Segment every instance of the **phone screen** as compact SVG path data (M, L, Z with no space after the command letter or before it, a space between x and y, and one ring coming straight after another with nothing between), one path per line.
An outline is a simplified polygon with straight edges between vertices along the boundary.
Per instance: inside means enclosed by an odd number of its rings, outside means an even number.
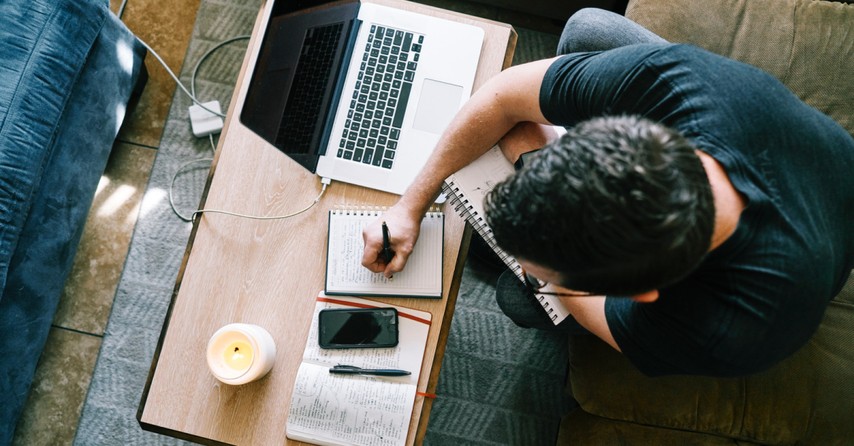
M321 310L319 314L319 344L321 348L364 348L393 347L398 344L398 314L395 308L378 308L376 309L329 309Z

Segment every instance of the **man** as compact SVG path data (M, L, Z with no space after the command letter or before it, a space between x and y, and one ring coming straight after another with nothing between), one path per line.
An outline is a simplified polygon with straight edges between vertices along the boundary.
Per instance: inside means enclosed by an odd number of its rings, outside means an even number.
M487 217L500 246L517 258L531 278L525 287L506 273L499 282L499 304L521 326L541 326L545 316L531 304L534 288L559 293L576 322L627 356L641 371L649 375L684 374L735 376L762 371L799 349L817 328L829 300L839 291L854 264L854 140L840 125L803 103L775 79L757 69L689 46L672 45L624 18L603 11L583 10L569 20L559 50L564 56L510 68L479 89L451 123L430 160L409 189L383 218L393 230L394 259L387 264L380 259L379 223L365 230L364 266L389 276L402 269L417 239L420 219L437 195L443 180L498 142L507 158L515 163L522 153L546 146L488 196ZM549 130L552 124L571 128L558 140Z

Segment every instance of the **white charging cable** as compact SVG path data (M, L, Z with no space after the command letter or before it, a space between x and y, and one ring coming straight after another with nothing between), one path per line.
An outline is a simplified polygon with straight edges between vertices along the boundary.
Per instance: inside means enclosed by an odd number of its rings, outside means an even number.
M175 204L173 194L174 184L178 176L191 165L203 162L209 163L213 160L209 158L188 161L182 165L172 177L168 191L169 203L173 213L185 222L191 222L199 215L203 213L214 213L258 220L276 220L290 218L301 214L307 211L317 204L323 196L331 180L327 178L321 178L322 188L317 197L306 207L298 211L286 215L268 216L256 216L216 209L199 209L193 212L191 216L187 217L180 212ZM195 95L195 83L199 68L204 61L216 50L232 42L249 39L249 35L243 35L224 40L205 52L196 64L191 75L191 91L188 90L160 56L146 43L137 37L140 42L162 65L185 94L200 108L210 113L223 118L227 116L219 112L207 108ZM216 151L212 133L208 134L212 149Z
M137 39L160 63L184 93L198 106L208 112L225 119L226 115L220 112L212 110L204 106L202 102L197 99L182 83L157 52L141 39L138 36Z
M270 216L257 216L216 209L200 209L193 212L191 216L187 217L179 212L174 202L173 193L174 182L180 173L193 164L208 160L193 160L182 165L173 177L170 184L168 197L170 205L174 213L182 220L186 222L191 222L199 215L203 213L212 213L221 214L257 220L279 220L294 217L307 211L317 204L321 199L326 191L328 186L332 181L328 178L321 178L321 190L317 197L306 207L291 214Z

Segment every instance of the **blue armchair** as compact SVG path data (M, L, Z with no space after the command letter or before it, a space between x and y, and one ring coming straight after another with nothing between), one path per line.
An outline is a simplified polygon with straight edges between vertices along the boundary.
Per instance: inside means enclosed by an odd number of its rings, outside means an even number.
M145 84L144 49L126 27L109 10L107 0L4 0L0 5L0 351L17 353L0 355L0 445L9 443L24 404L61 295L99 179L104 169L130 99Z

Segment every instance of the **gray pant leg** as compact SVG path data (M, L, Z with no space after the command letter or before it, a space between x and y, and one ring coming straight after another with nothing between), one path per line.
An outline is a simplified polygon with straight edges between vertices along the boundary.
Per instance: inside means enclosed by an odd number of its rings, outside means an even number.
M561 55L576 52L609 50L613 48L640 43L666 43L665 39L623 16L609 11L593 8L584 8L572 15L567 22L563 31L558 47L557 54Z
M573 334L591 334L571 316L566 319L558 325L554 325L535 297L528 291L523 283L510 270L506 270L499 277L496 288L496 300L503 313L507 316L517 325L523 328L532 328L553 331L561 331Z

